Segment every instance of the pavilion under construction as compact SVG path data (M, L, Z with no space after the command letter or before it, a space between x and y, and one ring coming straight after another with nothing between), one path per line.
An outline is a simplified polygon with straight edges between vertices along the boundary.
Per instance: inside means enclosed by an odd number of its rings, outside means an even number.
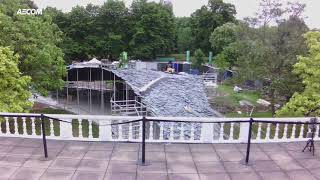
M138 115L161 116L195 116L193 117L219 116L219 114L210 107L204 88L204 84L216 84L217 74L214 68L207 67L208 72L203 76L190 74L183 72L171 74L156 70L156 65L152 65L153 68L148 69L146 64L142 62L131 61L126 68L118 68L118 64L104 63L96 59L92 59L91 61L78 63L74 63L68 66L68 71L64 90L57 92L57 106L71 112L76 114L119 115Z

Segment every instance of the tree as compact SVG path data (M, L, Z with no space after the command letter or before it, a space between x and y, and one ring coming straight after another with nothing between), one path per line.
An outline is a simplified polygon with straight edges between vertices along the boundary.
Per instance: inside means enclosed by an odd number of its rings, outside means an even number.
M17 66L19 62L19 58L18 55L14 55L13 51L11 51L8 47L4 48L5 47L0 47L0 112L26 112L32 107L32 103L28 100L32 94L29 91L29 87L31 79L29 76L22 76Z
M171 52L174 46L175 33L174 18L173 12L171 7L160 3L150 2L143 0L137 0L132 2L131 9L131 19L133 23L134 21L132 32L132 38L129 44L134 57L139 58L146 59L155 58L157 54L166 54L169 52Z
M237 25L233 23L228 23L216 28L212 33L210 37L210 42L212 47L215 51L217 54L223 51L223 49L229 45L237 40Z
M64 84L62 78L66 72L63 56L64 54L58 46L62 41L61 37L62 33L56 25L52 23L52 20L50 16L44 15L40 17L36 16L32 16L18 15L7 10L6 8L10 9L11 7L7 7L5 6L12 3L7 0L2 0L3 2L0 8L0 17L5 20L0 22L0 31L1 37L6 37L0 40L0 46L10 46L15 53L19 54L19 63L18 63L20 71L25 75L29 75L32 79L31 84L33 88L42 94L46 95L49 90L54 90L62 88ZM32 8L32 6L26 7L25 0L14 0L17 8Z
M286 115L295 116L319 116L320 114L320 53L320 32L309 32L304 35L305 39L306 37L306 42L308 46L308 54L305 56L299 56L298 61L294 66L294 73L298 74L303 80L303 84L305 85L304 91L300 93L298 92L294 93L294 94L290 100L281 110L277 111L277 115L282 115L282 116Z
M86 60L90 58L95 53L93 51L95 44L88 42L88 35L89 35L96 31L92 29L96 27L94 27L94 20L90 13L83 7L77 6L72 8L71 12L65 15L65 17L61 15L57 14L54 19L56 19L56 23L58 24L60 28L63 32L65 36L63 40L63 43L61 47L66 55L67 61L70 63L75 60L77 61ZM67 21L67 23L63 23L63 21Z
M209 0L208 4L207 6L203 6L191 15L191 28L192 32L194 49L198 48L202 49L206 53L210 52L211 46L211 45L209 41L209 38L214 29L228 22L233 22L236 20L235 17L236 13L235 6L231 4L227 3L225 3L221 0Z
M175 19L175 23L177 39L176 40L176 46L179 53L185 53L185 51L189 50L192 48L192 44L193 40L191 27L190 26L190 18L188 17L178 17L176 18Z
M197 49L194 53L194 58L190 61L192 61L192 67L196 69L202 70L202 67L204 66L202 66L205 62L205 56L202 50L201 49Z
M129 21L129 11L126 7L124 1L112 0L108 0L99 8L97 17L95 19L95 28L97 31L95 36L92 42L96 44L96 51L97 51L95 55L99 57L107 57L110 59L116 59L122 51L128 50L129 46L128 46L130 39L131 25Z
M210 40L211 45L214 50L215 54L217 54L214 58L215 62L214 62L218 67L223 68L228 68L234 66L236 61L239 54L238 49L239 49L238 44L239 43L235 43L237 40L239 28L239 26L233 23L227 23L217 28L211 33Z
M258 16L257 20L252 21L251 27L247 27L239 36L239 40L238 47L240 47L239 51L241 54L237 59L236 65L242 80L258 80L263 83L263 89L260 89L266 96L271 103L270 107L273 115L275 114L275 104L278 102L285 102L291 97L294 92L301 91L302 84L298 76L292 73L293 66L297 61L296 57L297 55L306 53L306 50L302 35L309 30L301 17L296 16L289 11L276 1L270 0L262 0L267 3L262 6L262 13ZM257 22L262 22L263 26L257 27ZM277 23L273 26L268 23ZM303 11L303 8L298 11Z

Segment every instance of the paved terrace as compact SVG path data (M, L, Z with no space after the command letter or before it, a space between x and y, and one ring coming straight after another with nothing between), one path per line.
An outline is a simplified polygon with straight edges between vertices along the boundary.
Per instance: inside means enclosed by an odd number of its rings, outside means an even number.
M43 160L43 152L41 140L17 138L0 138L0 179L20 179L33 180L40 179L47 180L74 179L97 180L101 179L110 180L150 180L216 180L238 179L242 180L267 179L273 180L298 179L309 180L320 179L320 152L316 150L316 155L312 156L309 152L302 153L301 150L306 143L256 144L252 144L251 161L253 166L245 166L240 164L239 161L244 158L246 144L147 144L147 151L146 156L149 166L140 166L136 165L140 148L139 144L125 143L116 143L61 141L48 141L49 156L49 160ZM316 149L320 147L316 144Z

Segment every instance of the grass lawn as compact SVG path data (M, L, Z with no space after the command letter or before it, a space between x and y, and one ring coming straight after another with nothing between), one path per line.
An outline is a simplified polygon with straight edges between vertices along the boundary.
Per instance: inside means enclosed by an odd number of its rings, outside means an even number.
M70 112L62 109L46 108L42 108L44 109L32 110L31 113L42 114L74 114Z
M256 102L261 96L258 92L254 91L243 91L239 93L235 92L234 93L233 86L227 85L222 85L224 84L220 85L219 85L217 89L218 93L221 94L221 98L232 104L232 105L237 107L240 106L239 101L244 100L245 100L253 104L253 105L257 105L257 102Z

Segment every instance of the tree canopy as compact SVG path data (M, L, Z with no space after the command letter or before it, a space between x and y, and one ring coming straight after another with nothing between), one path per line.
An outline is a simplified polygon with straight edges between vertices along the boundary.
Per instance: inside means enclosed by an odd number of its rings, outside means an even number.
M67 62L86 60L94 57L101 58L107 58L111 60L117 60L121 52L126 51L132 58L143 59L152 59L158 54L165 54L173 51L175 43L175 28L173 11L171 7L161 3L149 2L142 0L134 0L130 8L126 8L124 1L114 0L108 0L101 6L94 6L90 3L85 7L76 6L68 13L64 13L53 8L47 8L45 12L53 16L53 20L59 27L65 36L61 47L66 55Z
M320 32L309 32L304 35L305 39L306 37L306 42L308 46L308 54L305 56L298 56L298 62L294 66L294 73L298 74L303 80L303 84L305 85L304 91L300 93L298 92L294 93L294 94L290 100L282 109L277 112L278 115L295 116L320 116Z
M24 3L29 1L15 0L15 8L11 6L12 0L2 0L3 3L0 7L0 31L1 37L0 46L9 46L15 53L19 55L19 61L18 65L20 70L24 75L28 75L32 78L31 82L32 88L43 94L47 94L49 90L55 90L61 88L64 83L62 79L66 71L64 60L64 54L58 46L62 40L62 34L57 25L53 24L50 16L41 16L43 17L19 15L7 9L15 9L29 7Z
M207 5L202 7L194 12L191 16L191 28L193 39L192 46L193 44L194 49L200 48L207 54L211 49L211 45L209 41L209 38L212 32L218 27L222 25L227 22L232 22L236 21L235 17L236 13L235 6L229 3L224 3L223 0L209 0Z
M236 51L239 49L237 39L239 35L240 28L241 27L233 23L227 23L217 28L212 32L212 33L210 37L210 41L212 48L213 48L216 55L214 58L215 59L215 63L218 67L226 69L230 67L234 66L237 60L237 56L240 54Z
M172 8L166 5L153 2L147 2L144 0L138 0L134 1L131 7L132 14L132 18L134 23L132 32L132 38L130 41L131 50L134 55L134 57L139 58L147 59L151 58L155 58L157 54L165 54L169 52L173 49L174 45L175 32L174 19Z
M245 22L241 22L237 24L228 23L215 29L212 34L210 40L212 46L218 54L214 58L215 64L222 68L227 69L232 66L239 74L236 78L238 83L252 82L257 81L261 82L263 86L258 89L271 103L271 110L274 115L275 111L275 103L287 102L294 92L298 92L302 90L303 86L300 79L296 74L292 73L293 66L297 61L296 55L302 55L306 53L306 47L302 35L308 31L308 29L299 13L304 11L304 6L300 6L294 11L287 10L292 8L292 4L285 6L275 0L262 0L261 11L256 18L252 18ZM260 22L260 26L256 25Z
M0 112L25 112L31 108L32 104L28 99L32 95L29 91L29 86L32 79L28 76L23 76L19 70L17 66L19 62L19 56L14 54L8 47L0 47Z
M194 57L191 61L192 63L192 67L200 70L202 69L202 66L205 62L205 56L202 50L201 49L197 49L194 53Z

